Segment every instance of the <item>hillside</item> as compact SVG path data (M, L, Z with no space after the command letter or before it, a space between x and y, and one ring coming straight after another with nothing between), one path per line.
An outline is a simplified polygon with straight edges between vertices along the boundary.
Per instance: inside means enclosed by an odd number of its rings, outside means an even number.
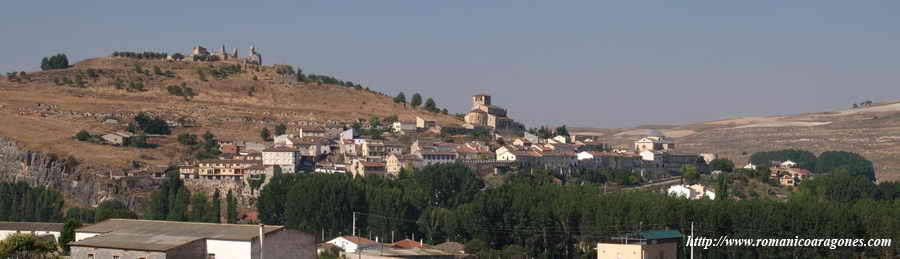
M260 129L266 125L270 130L278 123L288 124L288 133L301 127L313 127L351 123L358 119L396 115L402 120L413 120L418 116L436 120L442 125L457 125L462 122L451 115L443 115L406 107L392 102L392 98L367 90L341 86L313 83L298 83L290 77L281 77L274 67L246 68L220 79L211 73L230 64L222 62L173 62L108 57L84 60L67 69L30 72L19 83L0 76L0 136L13 140L29 150L55 153L60 155L77 157L84 165L100 167L128 167L133 159L152 164L165 164L178 159L182 154L180 145L173 141L154 149L123 148L75 141L71 137L82 129L99 133L125 129L128 121L138 112L145 112L169 120L188 118L196 121L200 127L174 129L173 136L183 132L202 133L209 130L220 139L258 141ZM165 87L183 84L198 94L189 100L169 93ZM134 82L142 82L146 91L128 91L128 85ZM79 73L85 84L83 89L76 83L64 84L65 78L73 82ZM121 119L119 123L102 123L108 116ZM121 80L126 89L117 89L117 80ZM136 73L135 64L140 67L148 73ZM163 74L154 73L154 67L159 67ZM205 71L205 82L197 70Z
M884 103L862 108L828 112L779 116L739 118L681 125L659 126L648 126L631 129L608 129L574 128L569 131L601 135L612 144L631 147L633 141L646 134L651 128L658 129L676 142L679 152L691 153L714 152L723 157L734 160L739 167L745 165L753 152L790 148L797 148L819 153L832 150L856 152L873 161L879 181L893 181L900 180L900 103Z

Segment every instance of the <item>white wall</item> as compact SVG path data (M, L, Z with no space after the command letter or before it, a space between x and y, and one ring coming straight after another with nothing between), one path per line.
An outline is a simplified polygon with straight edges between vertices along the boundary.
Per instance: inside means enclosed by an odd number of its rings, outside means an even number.
M76 241L80 241L88 238L93 237L100 234L95 233L77 232L76 231L75 240Z
M248 241L233 241L219 240L207 239L207 253L211 254L215 254L216 259L236 259L251 258L251 243Z

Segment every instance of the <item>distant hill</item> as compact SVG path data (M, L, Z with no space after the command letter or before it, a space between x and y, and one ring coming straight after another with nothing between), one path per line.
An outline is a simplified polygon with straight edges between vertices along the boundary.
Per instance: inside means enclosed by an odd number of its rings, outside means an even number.
M277 123L287 123L289 131L303 126L317 127L329 124L342 124L377 116L382 118L396 114L401 120L413 120L418 116L439 121L443 125L458 125L463 123L452 115L443 115L406 107L379 93L351 87L313 83L299 83L291 76L281 76L275 67L244 68L238 73L229 74L224 67L232 64L221 62L173 62L111 57L84 60L66 69L30 72L16 82L7 77L0 77L0 136L16 141L29 150L51 152L64 156L75 156L86 165L107 166L128 166L133 159L151 164L165 164L180 157L182 147L174 141L174 136L182 132L202 133L209 130L221 139L228 139L260 141L259 132L266 125L271 131ZM144 112L170 120L189 118L198 122L199 128L175 128L170 142L155 149L124 148L73 141L72 136L83 129L96 133L124 130L128 121L138 112ZM170 94L166 87L184 84L197 94L191 100ZM129 86L136 86L139 81L146 91L129 91ZM120 118L121 123L102 123L107 118ZM134 65L147 72L138 73ZM215 74L226 75L219 79Z
M873 161L880 181L893 181L900 180L900 103L882 103L865 107L838 111L779 116L739 118L674 126L667 125L658 129L676 142L678 151L687 153L714 152L722 156L733 160L740 166L746 164L753 152L790 148L797 148L819 153L832 150L848 151L858 153ZM580 133L603 134L603 139L611 144L628 147L646 131L647 127L630 129L570 128L571 133Z

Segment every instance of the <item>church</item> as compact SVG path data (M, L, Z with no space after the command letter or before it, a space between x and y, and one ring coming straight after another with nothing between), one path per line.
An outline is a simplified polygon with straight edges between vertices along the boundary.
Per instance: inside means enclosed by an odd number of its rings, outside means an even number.
M516 122L507 116L507 110L505 109L491 104L491 96L483 93L472 96L472 107L465 117L466 127L469 128L480 128L503 129L515 128L517 124Z

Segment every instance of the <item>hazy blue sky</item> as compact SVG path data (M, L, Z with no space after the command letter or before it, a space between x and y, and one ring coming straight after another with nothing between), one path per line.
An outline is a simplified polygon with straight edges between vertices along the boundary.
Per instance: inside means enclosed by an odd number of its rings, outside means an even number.
M73 60L107 55L116 50L145 50L188 53L192 45L239 47L243 56L250 44L256 45L267 63L297 64L307 71L362 83L388 94L420 92L455 113L468 110L470 95L483 91L493 94L495 104L508 108L511 116L530 125L559 124L606 127L622 127L650 123L683 123L743 116L786 114L847 108L852 102L868 99L879 101L900 99L900 1L720 1L439 1L435 0L285 1L31 1L8 2L0 10L0 72L37 69L41 57L63 51Z

